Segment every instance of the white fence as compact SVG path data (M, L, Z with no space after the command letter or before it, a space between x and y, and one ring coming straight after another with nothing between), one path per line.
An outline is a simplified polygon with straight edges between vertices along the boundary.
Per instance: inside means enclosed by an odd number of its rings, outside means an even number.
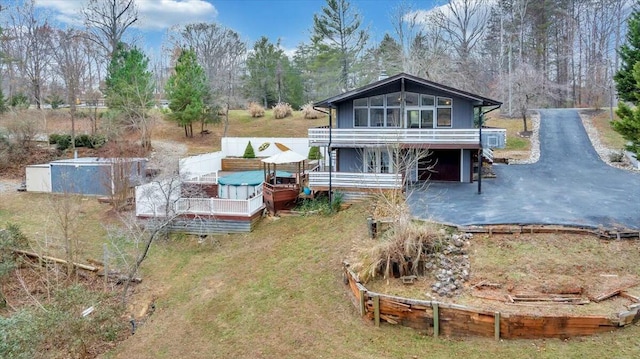
M332 172L330 177L329 172L309 172L309 187L313 189L319 187L328 187L330 178L332 186L337 188L386 189L402 189L402 174L386 173L361 173L339 172Z
M225 156L224 152L219 151L211 153L187 157L180 160L179 165L179 172L182 178L191 178L204 175L215 173L221 170L221 161Z

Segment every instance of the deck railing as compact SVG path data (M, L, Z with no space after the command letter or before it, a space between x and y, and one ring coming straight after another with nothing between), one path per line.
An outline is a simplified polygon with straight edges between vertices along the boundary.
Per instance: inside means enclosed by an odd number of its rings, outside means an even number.
M217 184L218 182L218 174L219 173L216 172L212 173L202 174L190 176L188 180L183 181L186 183L201 184Z
M393 173L363 173L341 172L332 172L330 177L328 172L309 172L309 186L311 189L328 187L330 178L332 186L336 188L357 189L398 189L402 188L402 175Z
M351 128L347 129L331 129L331 142L333 147L349 146L372 145L411 144L475 144L479 143L479 129L414 129L392 128ZM329 128L312 128L308 130L309 146L327 146L329 143ZM506 130L502 129L483 129L483 142L485 146L491 143L495 143L494 147L498 147L505 142L506 136Z
M247 200L240 200L213 198L180 198L175 205L176 213L183 214L216 215L224 215L251 216L263 208L263 196L261 194Z

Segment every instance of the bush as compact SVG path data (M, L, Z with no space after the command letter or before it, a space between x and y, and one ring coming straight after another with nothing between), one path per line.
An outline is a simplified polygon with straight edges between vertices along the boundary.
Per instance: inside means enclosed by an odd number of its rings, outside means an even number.
M308 158L310 160L318 160L322 158L322 156L320 152L319 147L315 146L313 146L309 149Z
M256 158L254 150L250 141L249 141L247 145L244 153L243 158Z
M75 136L75 147L83 147L95 149L102 147L106 142L106 137L103 135L98 135L80 134ZM71 135L67 134L49 134L49 144L57 144L56 148L59 150L65 150L71 147Z
M248 106L248 110L251 116L251 117L255 118L262 117L265 115L265 110L262 106L255 102L250 102Z
M30 106L30 102L28 97L24 94L22 93L18 93L11 97L9 102L11 107L13 108L20 109L26 109Z
M317 119L323 117L323 113L313 108L313 104L314 103L310 102L302 106L301 110L304 116L304 119Z
M280 102L273 106L273 111L275 119L279 119L287 117L292 115L292 110L291 106L287 103Z

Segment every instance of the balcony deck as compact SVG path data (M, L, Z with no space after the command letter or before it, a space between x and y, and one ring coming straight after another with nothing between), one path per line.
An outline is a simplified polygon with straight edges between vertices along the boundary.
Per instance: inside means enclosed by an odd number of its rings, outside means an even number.
M453 145L468 148L478 148L479 142L479 129L416 129L394 128L351 128L347 129L331 129L331 147L349 147L391 145L410 145L438 147L445 148ZM506 129L489 129L483 128L483 147L503 148L506 142ZM308 130L309 146L329 146L329 128L313 128Z

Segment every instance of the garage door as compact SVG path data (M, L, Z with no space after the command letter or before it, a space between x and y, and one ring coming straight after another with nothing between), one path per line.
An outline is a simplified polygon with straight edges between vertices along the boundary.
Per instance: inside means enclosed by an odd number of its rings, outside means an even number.
M419 180L450 181L460 181L460 150L431 150L432 154L427 158L420 161L418 169Z

